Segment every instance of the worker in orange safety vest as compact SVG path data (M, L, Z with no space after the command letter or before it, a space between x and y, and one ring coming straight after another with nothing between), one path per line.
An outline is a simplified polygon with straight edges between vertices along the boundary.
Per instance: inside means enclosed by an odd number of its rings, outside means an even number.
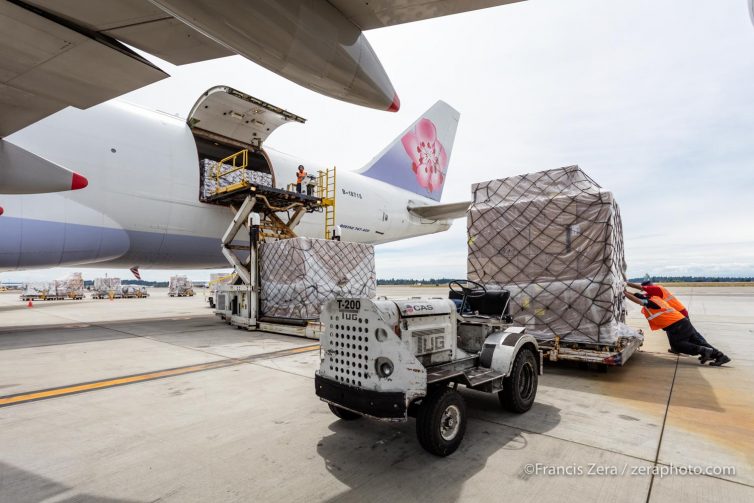
M689 318L688 311L682 302L667 288L663 285L653 283L651 280L645 280L640 285L635 283L627 282L627 286L639 290L643 290L646 295L650 297L654 296L662 298L666 302L672 307L678 311L687 318ZM712 347L698 331L694 330L696 334L692 337L691 342L701 346ZM678 353L672 349L667 350L672 353Z
M296 185L297 191L298 193L302 193L302 184L304 180L308 174L305 170L303 165L299 165L298 170L296 174Z
M688 311L682 302L668 289L663 285L654 283L650 280L646 280L639 284L628 282L627 286L643 291L650 296L656 296L661 298L686 317L689 317Z
M731 362L730 358L712 346L706 346L694 342L696 331L689 319L682 314L659 296L649 296L645 294L635 294L625 291L626 298L642 307L641 311L648 321L651 330L665 330L670 345L674 352L692 355L700 355L700 363L704 364L712 359L711 366L718 366Z

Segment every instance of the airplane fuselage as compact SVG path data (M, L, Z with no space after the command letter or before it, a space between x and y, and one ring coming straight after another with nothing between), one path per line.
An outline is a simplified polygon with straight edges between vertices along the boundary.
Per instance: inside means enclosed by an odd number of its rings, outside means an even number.
M199 202L200 180L199 161L195 140L185 120L118 101L111 101L84 111L68 108L10 136L6 140L50 161L82 174L90 181L85 189L58 193L0 196L0 205L6 210L0 219L0 270L73 265L99 267L188 268L214 268L228 265L220 251L220 238L233 216L227 207ZM383 182L344 170L337 170L336 223L342 227L342 240L377 244L447 230L449 220L425 221L407 211L408 204L434 204L432 200ZM296 166L303 163L310 174L324 168L265 147L278 188L284 188L295 179ZM306 214L296 229L297 235L324 238L324 217L322 213Z

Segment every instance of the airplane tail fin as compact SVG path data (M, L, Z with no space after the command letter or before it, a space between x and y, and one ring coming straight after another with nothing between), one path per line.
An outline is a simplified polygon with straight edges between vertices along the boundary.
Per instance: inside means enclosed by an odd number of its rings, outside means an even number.
M371 161L358 172L362 175L385 182L436 201L441 198L460 114L446 103L442 101L438 101Z

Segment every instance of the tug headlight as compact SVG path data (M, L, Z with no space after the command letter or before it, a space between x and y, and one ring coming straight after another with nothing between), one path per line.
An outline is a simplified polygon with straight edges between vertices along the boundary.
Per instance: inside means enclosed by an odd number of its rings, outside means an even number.
M375 335L378 342L382 342L386 340L388 335L386 330L382 328L377 328L375 332Z
M375 363L376 371L377 375L382 378L386 378L392 375L394 368L393 362L389 358L381 357L376 359Z

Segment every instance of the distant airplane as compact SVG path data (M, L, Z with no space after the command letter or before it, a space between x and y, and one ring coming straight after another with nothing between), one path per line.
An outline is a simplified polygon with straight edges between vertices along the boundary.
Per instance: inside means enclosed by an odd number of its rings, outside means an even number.
M227 207L199 202L202 159L219 160L243 148L250 149L250 168L271 174L277 188L284 188L296 179L296 168L302 163L310 174L325 168L262 146L277 126L305 119L222 85L203 93L186 120L115 100L84 110L67 108L0 141L0 150L6 169L21 171L33 164L36 172L46 174L37 182L40 186L54 183L61 167L73 167L89 181L86 189L45 194L21 194L0 196L5 213L0 219L0 270L71 265L158 268L208 268L228 266L220 251L220 238L233 217ZM359 172L337 171L336 222L342 229L342 240L370 243L382 243L447 230L451 219L463 216L470 203L439 204L460 114L442 101L436 103ZM295 231L301 236L324 237L323 213L305 214Z

